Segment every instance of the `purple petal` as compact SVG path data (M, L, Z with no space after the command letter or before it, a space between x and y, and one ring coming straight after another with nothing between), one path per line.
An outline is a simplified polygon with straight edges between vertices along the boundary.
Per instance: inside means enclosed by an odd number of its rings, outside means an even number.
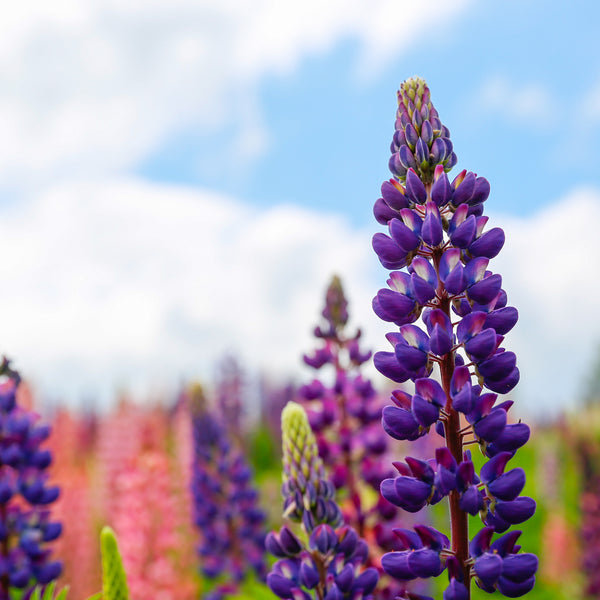
M417 577L426 578L438 576L443 570L439 553L434 550L428 548L424 548L410 553L408 557L408 564L410 569Z
M297 584L277 573L272 572L267 575L267 584L273 593L284 599L292 599L292 589L297 586Z
M503 474L498 477L488 485L489 492L495 497L501 500L508 501L514 500L521 492L525 484L525 473L523 469L519 467L511 470Z
M483 256L491 259L497 255L503 247L505 240L505 236L504 231L500 228L496 227L486 232L473 242L468 248L471 255L475 257Z
M503 561L502 576L515 582L522 582L528 579L534 575L538 568L538 560L537 556L531 553L523 553L521 554L515 554L505 557Z
M459 506L463 511L475 516L483 507L483 499L482 492L474 485L470 485L461 495L459 501Z
M409 169L406 176L406 195L417 204L424 204L427 198L427 191L422 181L413 169Z
M410 378L410 373L398 363L395 353L381 351L374 354L373 360L375 368L384 376L398 383L402 383L406 381Z
M431 190L431 198L439 208L452 200L452 189L447 174L442 171L442 173L437 180L434 181Z
M399 440L410 440L415 438L419 433L419 424L412 413L407 410L393 406L385 406L382 412L382 425L385 431L392 437Z
M396 218L391 220L389 223L389 227L390 233L394 241L400 249L402 249L405 253L409 253L419 247L421 241L417 235L401 220Z
M487 315L485 323L485 327L493 328L497 334L504 335L510 331L518 321L518 312L516 308L512 307L505 307L494 310Z
M490 302L497 296L500 291L502 283L502 277L498 274L493 274L473 284L467 289L467 293L470 299L482 305Z
M485 385L491 390L497 393L501 394L505 394L509 392L516 386L519 381L520 377L519 369L515 367L511 373L503 379L499 380L485 378Z
M490 548L490 543L494 532L493 528L489 527L484 527L474 536L469 545L469 552L471 557L478 557Z
M520 583L516 583L502 576L498 580L498 589L505 597L513 598L522 596L529 592L535 586L535 577L532 577Z
M519 524L529 519L535 512L536 508L536 504L534 500L528 497L523 496L515 499L515 500L508 502L498 501L495 508L496 512L500 518L511 524Z
M387 289L381 289L377 295L377 304L373 303L373 308L377 315L384 320L393 322L403 320L415 309L416 305L414 300L403 294ZM380 308L381 314L376 311ZM494 331L490 329L489 331Z
M433 247L438 246L443 240L443 228L439 211L435 203L430 201L431 202L427 202L426 214L421 231L421 236L424 242Z
M487 484L493 481L503 473L507 463L512 458L512 454L508 452L503 452L493 457L482 466L480 473L481 481Z
M427 428L437 421L439 417L439 408L435 405L415 394L412 399L412 413L421 426Z
M463 171L456 177L452 183L454 189L452 202L456 206L469 200L473 193L475 184L475 174L471 172L466 173Z
M405 266L407 261L407 253L403 250L389 237L382 233L377 233L373 236L372 243L373 249L378 256L380 261L385 268L392 269L399 269Z
M473 428L476 436L481 439L487 442L492 442L500 436L506 425L507 419L505 410L498 409L500 410L493 409L488 415L484 417L476 423Z
M474 570L477 577L483 583L485 587L494 587L502 572L503 560L499 555L486 552L477 558L474 564Z
M448 586L443 593L443 600L469 600L469 592L464 584L460 582L453 578L450 582Z
M472 214L451 233L450 238L453 245L457 248L466 249L473 241L476 234L476 219Z
M381 197L375 201L373 208L373 213L377 222L383 225L387 225L390 220L398 216L397 212L396 212L387 205Z
M478 372L487 380L500 381L502 380L512 373L516 365L516 355L510 351L503 352L498 352L490 358L478 364Z
M495 329L489 328L484 330L480 333L474 336L465 343L465 351L472 357L474 361L479 362L484 360L492 354L493 354L497 346L497 335Z
M377 584L379 579L379 573L375 568L371 567L367 569L357 577L354 583L353 590L361 590L364 597L368 596L375 588Z
M416 578L416 576L409 567L408 560L408 552L390 552L382 556L381 563L383 570L389 575L400 580L408 581Z
M390 158L388 163L388 167L392 174L393 174L399 178L405 177L407 169L402 163L399 152L395 152ZM404 146L400 147L403 148Z
M446 402L446 395L441 385L436 380L428 378L422 378L415 381L415 390L418 395L435 404L440 407L444 406Z
M500 452L506 451L513 452L524 445L528 440L530 436L530 428L524 423L508 424L502 433L488 448L489 455L492 456Z
M389 207L395 211L399 211L403 208L407 208L409 204L405 195L403 186L398 182L394 180L384 181L381 187L382 198ZM397 217L397 214L393 215Z

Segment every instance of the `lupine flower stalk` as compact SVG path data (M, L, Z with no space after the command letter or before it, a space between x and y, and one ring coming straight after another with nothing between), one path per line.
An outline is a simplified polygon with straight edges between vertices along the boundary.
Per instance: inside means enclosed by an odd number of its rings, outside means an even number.
M425 462L409 456L394 465L400 475L383 481L380 492L389 501L411 513L449 497L450 537L427 526L397 532L405 550L386 554L381 561L386 572L402 580L435 577L447 568L450 582L444 596L445 600L469 599L471 578L483 589L516 598L533 588L538 558L521 550L516 542L520 531L508 532L494 541L492 536L528 519L535 512L535 501L521 494L525 483L525 471L507 466L517 450L527 441L530 431L524 423L509 424L507 415L512 401L498 401L498 395L510 392L520 379L515 354L502 346L506 335L518 321L517 309L508 306L501 276L490 271L488 266L504 245L504 232L499 228L486 229L488 218L483 215L483 206L491 189L486 179L464 169L451 182L447 174L457 163L448 129L442 124L424 79L412 78L402 84L398 93L398 109L389 165L393 176L381 186L382 197L375 202L374 216L389 232L375 234L372 245L383 266L391 271L387 288L379 291L373 301L374 312L398 328L386 336L393 350L374 354L375 367L395 383L415 382L412 394L400 388L392 393L393 406L383 408L382 426L392 438L413 441L435 428L446 443L435 451L435 457ZM487 461L477 475L466 444L478 444ZM480 515L484 527L469 542L468 515Z
M369 487L378 492L383 479L393 476L386 454L388 444L386 436L382 434L380 425L382 404L370 380L361 373L361 366L371 359L371 352L360 349L361 330L351 335L347 332L348 304L340 278L334 275L328 287L323 312L324 324L315 327L314 336L322 342L312 354L304 356L304 363L323 374L298 390L300 398L307 409L309 421L317 439L319 454L331 476L347 523L362 537L370 536L374 542L370 546L369 564L379 566L382 554L399 546L391 529L398 525L398 509L383 498L373 501L371 496L365 493ZM375 597L394 597L400 591L386 578L381 579Z
M274 565L267 578L268 587L280 598L298 600L371 600L373 591L378 581L377 569L363 567L367 560L368 547L352 527L343 524L342 513L334 498L335 493L334 486L326 478L315 438L303 408L295 402L288 402L282 413L283 472L284 517L296 525L296 534L291 527L283 526L279 533L270 532L266 539L266 547L269 552L280 559Z
M235 591L237 585L249 574L264 580L266 569L264 558L264 514L258 505L258 495L251 482L251 472L241 452L233 450L223 427L209 410L201 387L197 385L192 395L191 413L194 450L191 489L193 501L193 518L201 538L198 550L201 571L204 577L217 584L207 597L216 600ZM218 581L221 575L226 575L230 582L226 585L220 585Z
M128 575L128 587L133 598L159 597L164 600L181 600L186 597L186 582L181 579L176 556L180 546L179 533L177 529L177 505L172 484L168 459L163 449L146 447L138 457L132 458L118 476L114 486L117 502L112 524L119 539L120 551L124 567Z
M14 590L23 590L26 594L32 591L36 584L46 584L60 576L62 563L53 560L48 543L61 536L62 524L52 520L49 506L59 497L59 487L48 485L47 469L52 461L52 454L40 446L50 435L50 426L38 424L38 415L17 405L16 396L20 380L19 374L12 370L8 361L4 359L0 365L0 600L8 600Z

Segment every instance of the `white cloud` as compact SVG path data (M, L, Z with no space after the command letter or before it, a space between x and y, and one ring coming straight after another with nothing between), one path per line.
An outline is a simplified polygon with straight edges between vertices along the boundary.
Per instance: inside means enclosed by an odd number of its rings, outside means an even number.
M334 271L347 279L353 302L368 306L373 285L365 285L375 260L369 252L369 232L352 230L343 218L312 213L292 206L282 206L260 213L234 201L208 192L152 186L137 181L123 180L97 184L70 184L51 189L25 208L15 207L0 220L0 238L8 254L0 266L0 276L5 283L0 328L3 351L14 357L25 375L33 377L42 391L53 396L64 393L72 398L99 390L105 395L118 383L143 391L156 384L175 386L181 376L210 375L215 361L228 350L238 353L253 367L279 372L297 372L302 352L311 349L310 334L321 309L325 287Z
M518 84L503 76L497 75L486 80L476 95L477 99L477 107L501 113L508 119L516 119L537 126L548 126L548 123L553 121L556 114L556 101L548 90L540 84L536 83Z
M597 224L600 217L600 190L583 187L573 191L559 201L530 218L521 219L499 215L489 221L504 227L506 234L506 244L499 256L492 261L491 268L503 275L503 286L508 292L510 304L519 308L520 320L515 330L508 335L507 343L516 351L522 376L516 395L525 402L528 409L539 414L556 411L559 406L567 408L582 396L600 341L600 323L594 316L599 308L600 288L597 258L600 254L600 239L597 234Z
M363 59L373 66L409 46L430 23L431 13L447 19L463 10L468 0L450 4L439 0L418 4L393 0L375 0L367 6L358 0L308 1L256 0L193 0L125 2L91 0L51 2L28 0L5 7L0 27L0 132L3 142L0 152L0 182L20 183L26 173L28 183L46 183L58 174L66 177L95 175L129 168L172 135L188 130L203 132L228 124L240 131L233 148L247 158L264 151L269 137L262 129L257 91L259 81L267 73L291 71L306 55L325 51L344 39L357 39L363 48Z
M137 180L123 179L100 183L76 183L54 187L29 205L4 209L0 223L0 236L5 257L0 263L3 308L0 314L0 350L12 356L24 374L32 378L43 395L66 395L72 401L100 390L106 398L118 383L143 393L178 383L180 376L212 376L215 360L231 350L251 369L262 368L281 374L299 372L301 354L313 348L312 331L322 308L325 289L333 272L342 275L354 324L364 329L367 348L388 349L383 334L391 328L372 315L370 298L385 284L386 272L377 265L369 240L377 226L356 230L343 218L284 205L265 211L252 210L236 200L208 192L147 184ZM510 303L520 310L519 325L507 336L506 347L516 352L523 378L515 392L521 407L538 413L567 405L578 396L600 337L600 325L594 317L600 292L595 264L600 248L595 226L600 218L600 190L579 189L528 219L493 214L488 225L505 227L507 243L490 268L502 274Z

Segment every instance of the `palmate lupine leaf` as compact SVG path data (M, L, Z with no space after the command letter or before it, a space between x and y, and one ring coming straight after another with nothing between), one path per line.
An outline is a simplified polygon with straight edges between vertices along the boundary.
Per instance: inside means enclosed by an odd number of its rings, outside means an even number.
M103 596L104 600L129 600L129 595L126 576L123 566L115 534L111 528L106 526L102 529L100 538L101 542L102 569L103 575Z

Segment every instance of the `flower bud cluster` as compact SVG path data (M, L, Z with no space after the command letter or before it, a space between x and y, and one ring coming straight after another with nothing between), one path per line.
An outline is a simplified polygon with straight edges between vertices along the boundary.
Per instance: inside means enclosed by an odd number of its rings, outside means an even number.
M59 497L59 487L47 485L48 477L46 471L52 460L51 452L40 447L50 434L50 426L37 424L38 416L17 405L16 394L20 378L5 358L0 366L0 572L0 599L9 600L9 588L32 589L36 583L46 584L58 577L62 569L62 562L53 561L47 544L60 536L62 529L61 523L52 521L49 506Z
M241 582L247 574L252 573L263 579L267 571L264 561L265 515L258 505L258 495L251 482L251 471L242 455L232 449L222 426L203 404L201 391L198 387L193 394L197 401L191 409L194 458L193 459L191 488L193 500L194 522L201 534L201 541L198 548L201 564L201 570L205 577L214 580L224 573L233 581Z
M318 524L327 524L334 528L343 524L343 516L335 500L335 489L332 483L326 478L322 460L319 456L317 443L304 410L297 403L289 402L281 414L282 424L283 478L282 492L284 499L284 517L303 524L305 530L310 534Z
M388 234L376 233L372 245L384 268L392 269L385 289L379 291L373 301L374 312L385 321L395 324L399 328L386 336L394 350L374 354L375 367L384 375L397 383L414 382L414 393L399 389L392 392L393 405L383 408L382 423L385 430L394 439L414 441L434 428L447 442L428 462L407 457L405 463L395 463L399 476L382 481L381 492L388 501L412 513L449 497L452 531L450 550L460 569L461 577L450 575L450 585L459 598L464 586L468 598L473 555L469 555L467 514L479 515L488 531L500 533L532 516L536 505L531 498L520 495L526 483L523 468L507 469L507 463L528 439L531 430L523 423L509 424L508 414L512 401L498 401L498 395L510 392L520 379L515 354L502 347L505 337L518 321L517 309L508 306L501 276L487 268L504 244L505 234L500 228L485 229L489 218L483 215L483 204L491 191L487 180L464 170L451 183L446 172L456 163L448 133L431 103L429 91L423 80L414 78L404 83L399 93L399 117L389 166L396 177L382 185L382 197L375 204L374 212L378 221L388 227ZM516 587L475 577L483 589L498 589L503 593L521 595L533 586L533 572ZM464 452L463 444L477 443L488 461L477 475L469 452ZM421 529L415 535L405 534L405 545L416 552L418 539L429 551ZM383 565L405 560L393 552ZM440 551L446 547L436 538L435 545ZM421 318L424 328L414 323ZM397 576L405 571L394 569Z
M457 158L452 146L448 129L441 123L438 113L431 102L429 89L423 79L414 77L401 84L398 94L398 108L395 126L396 130L391 145L392 156L389 162L390 171L400 180L404 180L409 169L414 169L424 181L428 180L436 166L442 166L447 172L456 164Z
M372 593L378 583L378 571L373 568L364 568L368 555L368 547L352 527L342 524L341 513L333 497L334 488L324 477L322 462L318 455L317 445L304 410L299 404L289 401L282 414L282 428L284 479L283 492L285 497L284 516L301 523L301 531L297 534L284 525L278 533L272 532L268 534L265 543L267 550L278 558L267 578L268 587L280 598L298 600L309 600L315 598L323 600L372 600Z

